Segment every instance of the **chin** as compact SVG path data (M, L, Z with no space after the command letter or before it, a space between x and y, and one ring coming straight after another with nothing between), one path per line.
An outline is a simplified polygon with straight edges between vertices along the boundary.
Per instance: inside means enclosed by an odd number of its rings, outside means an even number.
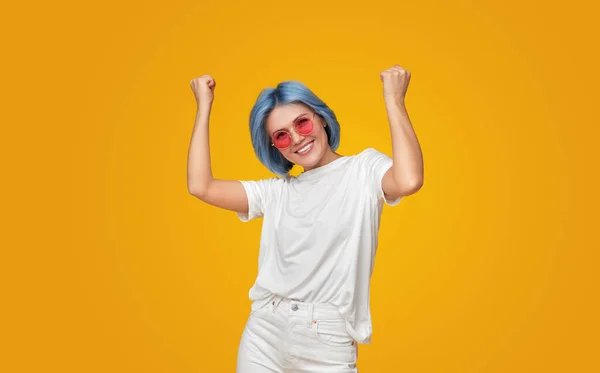
M303 167L306 171L306 169L315 167L319 163L325 154L324 147L318 140L315 140L313 147L308 154L302 155L295 153L289 153L285 158L296 165Z
M307 162L297 163L297 164L306 170L312 168L314 168L316 164L317 164L319 160L318 159L312 162Z
M311 168L315 167L321 160L324 155L319 150L321 149L314 149L311 153L304 157L300 156L294 157L298 160L294 163L296 164L304 168L304 169Z

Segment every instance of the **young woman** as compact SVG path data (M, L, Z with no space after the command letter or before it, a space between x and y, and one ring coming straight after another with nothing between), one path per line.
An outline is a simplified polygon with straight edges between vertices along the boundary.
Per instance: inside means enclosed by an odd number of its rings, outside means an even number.
M278 177L252 181L213 179L210 161L208 126L216 82L209 74L191 80L198 107L188 158L188 188L190 193L206 203L236 212L241 221L263 217L259 254L259 272L248 297L254 302L238 348L237 373L310 372L357 372L358 343L370 343L372 329L369 292L383 204L397 205L402 197L415 193L423 184L423 163L420 147L403 103L410 77L407 71L396 65L380 74L391 133L393 158L371 148L354 155L344 156L335 152L340 143L340 128L334 112L306 86L296 81L287 81L261 91L250 115L250 128L252 143L258 159ZM295 177L288 174L294 164L301 166L305 172Z

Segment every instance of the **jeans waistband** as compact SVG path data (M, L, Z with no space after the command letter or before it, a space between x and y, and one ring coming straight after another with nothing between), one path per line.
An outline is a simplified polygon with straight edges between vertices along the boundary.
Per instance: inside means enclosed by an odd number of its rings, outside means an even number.
M278 307L291 316L296 316L304 318L308 320L318 319L322 320L339 319L343 317L339 311L337 306L329 303L314 303L304 302L279 296L274 296L271 300L270 305L274 312Z

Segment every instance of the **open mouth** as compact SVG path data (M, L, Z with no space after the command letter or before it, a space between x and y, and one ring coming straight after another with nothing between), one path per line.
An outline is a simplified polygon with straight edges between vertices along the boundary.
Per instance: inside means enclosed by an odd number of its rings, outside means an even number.
M310 152L314 145L314 140L313 140L302 148L296 151L297 154L304 155Z

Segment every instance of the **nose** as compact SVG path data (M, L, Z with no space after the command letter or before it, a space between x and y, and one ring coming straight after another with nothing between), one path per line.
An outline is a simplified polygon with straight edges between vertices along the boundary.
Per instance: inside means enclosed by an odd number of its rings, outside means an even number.
M304 136L300 135L294 130L293 129L290 133L293 143L296 144L300 143L304 138Z

